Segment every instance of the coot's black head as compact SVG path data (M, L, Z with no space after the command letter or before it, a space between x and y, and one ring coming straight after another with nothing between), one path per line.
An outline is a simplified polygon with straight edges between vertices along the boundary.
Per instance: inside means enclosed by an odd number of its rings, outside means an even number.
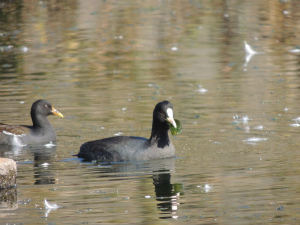
M166 121L169 121L175 128L177 127L176 123L174 119L173 112L173 104L168 101L162 101L164 102L159 102L155 107L154 111L153 112L153 123L158 123L163 124L160 126L164 126L167 130L169 127Z
M49 115L55 115L60 117L64 117L63 116L60 112L55 109L49 101L44 99L40 99L33 103L31 109L31 114L32 118L36 117L36 116L40 115L44 117L46 117Z

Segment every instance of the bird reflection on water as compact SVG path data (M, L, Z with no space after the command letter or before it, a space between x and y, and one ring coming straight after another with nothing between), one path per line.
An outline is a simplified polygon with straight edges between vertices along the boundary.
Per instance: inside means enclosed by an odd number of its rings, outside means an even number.
M155 193L155 198L157 202L157 207L161 212L159 213L163 215L158 218L162 219L166 219L170 218L177 219L178 217L177 212L179 204L180 205L178 201L180 196L184 194L183 184L179 183L171 184L171 174L175 172L175 158L168 158L170 159L165 159L145 161L122 163L104 164L100 166L96 164L96 165L93 169L95 173L99 173L101 178L106 177L106 178L121 177L130 179L133 175L137 178L141 175L144 179L144 175L150 175L149 178L153 180L154 189ZM152 200L151 196L148 197Z
M27 163L32 163L34 166L34 180L36 181L33 183L37 185L42 184L55 184L56 180L53 174L49 168L56 154L56 145L52 143L49 143L45 145L23 146L18 146L0 145L0 157L12 158L20 164ZM33 157L33 161L29 160ZM20 162L18 162L20 157Z

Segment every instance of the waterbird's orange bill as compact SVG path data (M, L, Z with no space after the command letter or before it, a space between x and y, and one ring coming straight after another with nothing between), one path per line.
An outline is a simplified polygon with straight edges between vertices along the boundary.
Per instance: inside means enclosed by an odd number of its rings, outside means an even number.
M57 116L62 117L64 117L62 113L61 113L52 106L52 113Z

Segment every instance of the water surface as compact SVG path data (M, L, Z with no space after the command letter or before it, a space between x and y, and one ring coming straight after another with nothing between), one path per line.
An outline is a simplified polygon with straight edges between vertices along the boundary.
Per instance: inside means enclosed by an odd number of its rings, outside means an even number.
M1 195L1 223L12 224L94 224L98 223L115 224L298 224L300 219L299 177L300 166L299 137L300 95L299 67L300 1L294 1L121 1L78 1L58 2L36 1L0 2L0 122L14 124L30 124L30 106L36 99L47 98L66 118L48 117L57 132L58 145L50 147L40 146L19 148L0 146L0 156L15 159L18 163L17 188ZM83 142L118 134L149 137L151 132L152 112L156 103L166 99L173 103L175 118L180 120L183 126L183 133L171 139L176 148L177 158L148 161L107 164L97 163L83 163L74 156ZM245 40L257 54L246 63ZM45 208L44 199L61 207L51 210Z

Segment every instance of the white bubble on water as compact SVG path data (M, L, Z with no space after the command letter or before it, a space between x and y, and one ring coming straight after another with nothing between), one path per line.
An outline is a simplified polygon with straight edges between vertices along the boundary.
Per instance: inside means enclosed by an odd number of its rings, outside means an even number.
M243 123L247 124L250 120L250 118L246 115L247 116L243 116L242 119Z
M244 142L248 142L249 144L253 144L261 141L265 141L269 139L265 138L255 137L250 137L252 138L249 138L245 140L244 141Z
M207 183L203 186L199 185L196 187L203 189L205 193L206 193L210 192L213 188L213 186Z
M204 88L200 88L196 90L198 92L203 94L207 92L208 90Z
M285 11L284 9L283 14L286 15L290 14L290 12L286 10Z
M292 120L296 122L300 122L300 117L299 117L292 119Z
M300 53L300 49L298 48L293 49L289 50L290 53Z
M259 130L263 130L264 128L264 126L262 125L258 125L254 127L254 129Z

